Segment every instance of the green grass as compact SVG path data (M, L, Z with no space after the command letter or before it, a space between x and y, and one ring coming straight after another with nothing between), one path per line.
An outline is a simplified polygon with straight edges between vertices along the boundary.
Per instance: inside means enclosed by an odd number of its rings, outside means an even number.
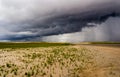
M33 43L35 42L31 43L17 43L7 42L3 42L5 43L0 43L0 49L7 48L29 48L33 47L31 48L38 47L44 47L57 46L65 46L70 45L72 44L66 43L47 43L43 42L39 43Z
M120 44L120 42L90 42L90 44Z

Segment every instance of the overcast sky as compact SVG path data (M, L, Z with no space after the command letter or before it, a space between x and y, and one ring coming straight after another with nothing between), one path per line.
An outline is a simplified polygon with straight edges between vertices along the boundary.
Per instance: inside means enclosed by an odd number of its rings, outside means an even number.
M120 8L119 10L120 4L120 0L0 0L0 41L40 41L59 42L73 42L92 41L120 41L120 16Z

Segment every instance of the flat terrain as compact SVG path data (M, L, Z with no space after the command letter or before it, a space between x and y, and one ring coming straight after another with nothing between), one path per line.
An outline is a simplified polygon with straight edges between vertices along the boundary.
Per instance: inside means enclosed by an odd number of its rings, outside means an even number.
M0 43L0 77L120 77L120 49L119 44L118 44L114 46L109 46L108 44L106 45L90 45L92 44L86 45L73 45L66 43L45 43L41 43L32 45L33 43L28 44L30 45L23 43L19 44L18 42L17 46L15 42L14 44L8 42L6 46L4 43Z
M83 77L120 77L120 46L118 45L113 45L113 48L112 45L107 45L103 44L105 45L86 45L84 46L83 44L83 48L84 47L90 50L91 51L93 52L91 53L95 53L94 58L95 67L92 68L83 73ZM80 47L79 45L78 47Z
M29 48L42 47L47 47L58 46L62 46L73 45L69 43L54 43L40 42L1 42L0 45L0 49L9 48Z

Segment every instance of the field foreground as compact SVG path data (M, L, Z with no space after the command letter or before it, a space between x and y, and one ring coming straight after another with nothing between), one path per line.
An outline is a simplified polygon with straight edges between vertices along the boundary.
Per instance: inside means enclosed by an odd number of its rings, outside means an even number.
M8 48L0 49L0 77L120 77L120 47L99 46L83 45L73 45L75 46L70 45L67 46L59 46L45 47L27 48Z

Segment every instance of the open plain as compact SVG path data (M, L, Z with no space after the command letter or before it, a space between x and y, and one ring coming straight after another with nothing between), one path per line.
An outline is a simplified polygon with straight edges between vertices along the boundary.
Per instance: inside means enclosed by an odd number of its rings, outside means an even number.
M120 46L118 45L114 46L104 45L95 45L87 44L89 45L77 44L66 44L56 43L52 44L48 43L44 44L45 43L40 43L33 45L28 44L24 44L14 43L14 45L10 43L6 45L1 45L4 43L0 44L0 77L120 77Z

